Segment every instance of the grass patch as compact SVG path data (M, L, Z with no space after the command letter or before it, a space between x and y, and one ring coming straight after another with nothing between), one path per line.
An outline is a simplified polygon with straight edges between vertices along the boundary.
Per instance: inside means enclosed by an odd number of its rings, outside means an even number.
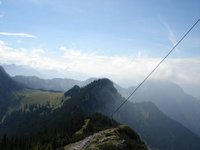
M21 103L25 105L38 104L42 105L59 106L65 99L63 93L53 92L44 91L36 90L26 90L28 89L21 91L16 93L16 95L20 100Z
M33 105L40 106L46 106L52 108L52 110L62 106L64 102L65 101L69 98L68 97L64 97L64 93L60 92L52 92L48 91L34 90L26 89L24 90L23 90L13 93L13 97L18 103L9 107L7 111L0 121L0 125L4 120L5 118L13 112L16 111L20 110L29 111L28 105L29 106Z

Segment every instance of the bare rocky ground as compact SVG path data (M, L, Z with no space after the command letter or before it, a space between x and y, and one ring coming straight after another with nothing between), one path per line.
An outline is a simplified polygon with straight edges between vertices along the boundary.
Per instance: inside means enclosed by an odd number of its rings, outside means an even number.
M98 150L105 149L112 149L125 150L123 149L130 150L147 150L147 148L145 144L140 140L139 136L136 136L132 130L126 126L122 126L122 125L116 128L109 129L102 131L99 132L87 137L84 139L75 143L70 144L64 147L64 150L92 150L97 149Z

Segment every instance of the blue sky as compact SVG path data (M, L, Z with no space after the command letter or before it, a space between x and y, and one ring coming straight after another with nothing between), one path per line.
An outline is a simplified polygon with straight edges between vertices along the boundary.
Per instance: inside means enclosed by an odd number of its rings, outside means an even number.
M79 49L86 51L94 51L102 55L121 55L125 56L136 55L139 51L153 57L161 57L167 52L172 45L169 35L168 30L164 24L168 25L177 40L200 16L200 1L196 0L143 0L139 1L131 0L75 0L71 1L67 0L3 0L0 9L2 14L4 14L0 21L0 26L1 32L28 33L38 37L33 39L19 39L22 43L17 43L16 37L10 37L0 36L1 39L10 42L15 46L22 46L47 49L51 51L56 51L58 47L62 45L68 48ZM197 45L189 46L190 50L185 51L180 55L185 57L190 56L195 56L200 55L199 48L199 43L194 43ZM200 39L200 30L196 28L187 39ZM182 49L186 49L185 48L183 43Z
M139 82L148 74L159 61L172 47L200 16L200 0L69 0L0 0L0 64L11 64L26 65L38 69L46 69L59 70L63 72L67 70L84 74L88 76L102 77L103 76L108 77L125 86L129 86ZM170 80L187 85L198 85L200 88L200 81L199 77L200 71L200 22L189 35L174 52L156 74L155 72L154 79L163 76Z

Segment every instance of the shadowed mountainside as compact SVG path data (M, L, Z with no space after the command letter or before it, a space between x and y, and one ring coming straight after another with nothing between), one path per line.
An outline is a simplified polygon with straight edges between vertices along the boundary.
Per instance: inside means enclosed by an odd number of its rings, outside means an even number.
M185 93L182 88L178 86L178 85L168 81L149 81L143 85L134 95L134 96L130 98L130 101L139 102L145 102L149 101L154 103L161 111L171 118L177 121L195 133L199 135L200 135L200 101L192 96ZM128 97L125 93L129 93L130 95L130 91L128 88L126 92L123 91L127 89L123 89L121 92L119 88L118 90L121 94L122 93L124 97Z
M17 91L23 88L21 85L16 82L7 74L3 68L3 67L0 66L0 118L2 118L2 117L6 112L9 106L14 105L17 103L18 103L15 99L12 94L13 94L14 91Z

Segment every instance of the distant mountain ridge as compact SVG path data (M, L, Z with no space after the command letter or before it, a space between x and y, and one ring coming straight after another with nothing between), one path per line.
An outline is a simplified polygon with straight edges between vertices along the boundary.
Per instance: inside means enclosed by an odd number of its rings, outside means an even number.
M25 65L7 64L0 64L1 65L3 66L7 73L11 75L12 76L20 75L27 76L35 76L46 79L59 78L65 78L67 76L69 78L74 78L78 80L80 80L87 79L88 77L87 75L80 73L71 71L66 69L61 71L57 70L45 69L37 69L33 68L30 66Z
M25 76L17 75L19 76L14 76L13 78L15 81L20 83L29 88L36 89L50 90L59 91L67 91L73 87L75 85L81 86L81 87L86 85L95 80L97 78L89 78L88 80L82 81L71 79L54 78L52 79L42 79L38 77L34 76Z
M175 84L171 82L167 81L148 81L135 93L133 97L130 98L130 101L139 102L151 101L151 102L155 103L158 108L168 116L173 119L179 122L200 136L200 101L194 97L185 93L182 88ZM119 92L122 93L125 91Z
M75 85L80 85L81 83L80 81L71 79L61 79L57 78L51 79L42 79L38 77L34 76L14 76L13 79L18 82L29 88L36 89L50 90L61 91L66 91L68 90Z

